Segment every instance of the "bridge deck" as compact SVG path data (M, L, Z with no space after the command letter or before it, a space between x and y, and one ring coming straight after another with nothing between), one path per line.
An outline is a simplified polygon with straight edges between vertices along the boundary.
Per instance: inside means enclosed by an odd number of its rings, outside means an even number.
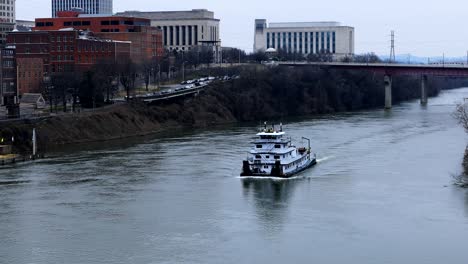
M468 77L468 65L464 64L404 64L382 63L352 63L330 62L279 62L278 64L282 66L325 67L352 70L361 70L368 71L390 75L425 75L436 76L459 77Z

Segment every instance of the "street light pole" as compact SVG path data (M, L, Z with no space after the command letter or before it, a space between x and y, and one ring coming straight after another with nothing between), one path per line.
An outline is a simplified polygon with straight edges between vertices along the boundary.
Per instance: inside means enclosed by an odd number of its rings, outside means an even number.
M187 63L187 61L184 61L182 64L182 73L183 81L185 81L185 63Z
M161 68L159 63L158 66L158 89L160 89L160 85L161 75Z

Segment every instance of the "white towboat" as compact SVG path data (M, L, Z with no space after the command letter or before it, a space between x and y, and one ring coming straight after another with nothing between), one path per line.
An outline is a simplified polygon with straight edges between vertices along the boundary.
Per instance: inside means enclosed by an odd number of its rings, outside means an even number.
M243 165L241 177L268 177L289 178L302 171L316 164L316 155L311 153L310 143L310 139L302 138L308 141L308 147L296 147L290 144L292 139L285 137L286 133L282 131L282 124L279 130L275 130L274 126L268 129L266 123L263 131L257 134L257 139L253 142L253 146L248 155L247 160L243 160Z

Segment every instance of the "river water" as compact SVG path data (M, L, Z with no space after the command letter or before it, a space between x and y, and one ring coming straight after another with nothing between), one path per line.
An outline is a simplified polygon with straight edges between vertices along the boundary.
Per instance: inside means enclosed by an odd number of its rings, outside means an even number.
M131 142L115 142L102 146L88 146L55 152L49 159L0 170L0 263L290 263L466 263L466 245L468 241L468 192L453 186L452 176L460 173L466 137L463 131L450 116L456 102L468 96L468 88L443 92L438 98L431 98L428 107L421 107L417 101L400 104L390 111L373 110L285 122L285 130L298 142L302 136L310 137L320 163L293 180L242 180L238 177L242 160L257 129L255 124L196 131L178 131L169 135L141 139Z

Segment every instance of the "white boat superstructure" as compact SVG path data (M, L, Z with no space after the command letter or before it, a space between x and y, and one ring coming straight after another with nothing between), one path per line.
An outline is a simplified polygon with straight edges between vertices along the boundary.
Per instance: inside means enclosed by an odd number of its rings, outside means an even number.
M286 133L282 131L282 124L279 130L275 130L275 127L267 129L265 124L263 131L257 134L252 147L248 154L247 160L244 161L241 176L245 177L252 176L256 177L260 176L269 177L276 177L287 178L316 164L316 156L311 154L310 144L310 140L306 138L302 138L309 141L309 146L297 148L291 144L291 139L286 137Z

